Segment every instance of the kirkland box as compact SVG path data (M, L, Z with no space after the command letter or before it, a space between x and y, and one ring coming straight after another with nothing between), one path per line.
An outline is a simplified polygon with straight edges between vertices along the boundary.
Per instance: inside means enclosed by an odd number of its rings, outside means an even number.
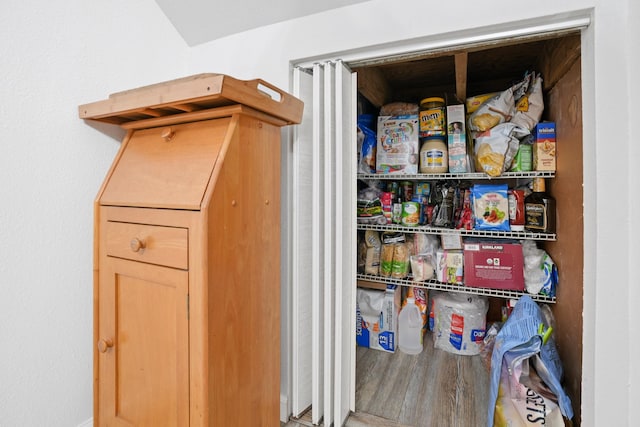
M396 349L398 313L400 308L401 296L401 291L397 285L388 285L386 290L367 289L357 288L356 315L356 344L361 346L393 353Z
M485 241L481 242L464 242L464 261L465 267L464 286L484 288L524 291L523 260L522 246L518 243L513 243L501 241L491 242Z
M533 152L533 169L539 171L556 171L556 122L539 122L533 130L534 141Z
M418 115L408 115L404 116L378 116L377 139L376 164L377 173L384 174L418 174L419 147L419 122Z

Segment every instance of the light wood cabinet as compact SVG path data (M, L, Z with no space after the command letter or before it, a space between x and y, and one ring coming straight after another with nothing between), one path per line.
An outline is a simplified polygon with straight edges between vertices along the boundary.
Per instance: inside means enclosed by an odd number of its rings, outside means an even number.
M301 121L302 102L260 80L240 81L220 74L205 74L111 95L108 99L79 107L80 118L119 125L129 131L95 201L94 290L94 424L101 426L279 426L280 358L280 127ZM265 86L276 98L263 93Z

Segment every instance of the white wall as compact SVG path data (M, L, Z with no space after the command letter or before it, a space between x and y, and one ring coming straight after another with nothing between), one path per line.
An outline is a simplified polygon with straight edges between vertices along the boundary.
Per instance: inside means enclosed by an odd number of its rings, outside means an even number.
M414 41L432 43L452 37L459 38L489 31L494 31L545 23L567 16L591 14L592 24L583 34L583 78L585 134L584 142L585 182L585 282L583 386L583 426L635 425L633 412L638 396L638 371L630 362L640 359L640 347L637 342L638 305L640 275L634 267L640 251L632 243L640 237L637 221L639 213L636 188L640 180L635 166L640 160L638 146L631 143L633 124L637 115L639 65L637 56L639 7L631 0L621 0L613 4L604 0L542 0L520 4L505 0L486 2L452 1L435 3L418 0L372 1L242 33L195 47L190 52L190 72L216 71L247 79L261 77L283 88L290 88L289 64L303 59L332 57L335 52L353 56L368 46L379 45L381 50Z
M587 244L585 302L585 343L583 413L585 426L634 425L633 407L640 397L638 368L630 363L640 358L637 329L640 276L634 267L640 255L638 244L640 208L636 193L640 148L631 142L638 109L640 64L638 54L640 6L633 0L619 0L613 8L604 0L541 0L521 6L507 0L495 0L489 8L485 2L449 1L434 9L433 2L376 0L251 31L188 49L153 0L94 2L71 0L56 3L31 0L3 0L0 4L0 123L4 139L0 159L0 426L76 426L92 416L92 201L119 145L119 135L111 129L98 130L77 119L76 105L104 98L110 93L198 72L220 72L246 79L260 77L287 90L290 82L289 61L312 57L325 57L333 53L424 38L433 41L450 32L473 33L474 28L508 23L593 8L593 25L588 34L593 45L592 62L592 79L585 78L585 116L594 117L592 134L585 137L585 163L590 162L592 174L585 176Z
M1 0L0 8L0 126L2 137L0 156L0 427L76 426L92 418L92 202L119 145L119 141L78 120L77 105L105 98L110 93L185 75L187 47L153 0L136 0L42 2L34 0Z
M640 258L640 247L637 243L640 232L640 224L636 219L640 217L640 199L637 195L638 183L637 172L633 175L625 197L630 201L626 221L629 225L630 245L628 256L629 282L628 281L629 291L628 305L630 332L630 337L638 337L637 329L640 324L640 311L637 307L640 303L640 287L638 283L637 263ZM640 26L638 26L638 17L640 17L640 2L629 0L626 27L628 29L627 40L629 40L627 47L628 68L627 75L629 90L626 102L629 114L627 141L634 141L637 133L637 123L634 118L640 117L640 106L637 101L640 97L640 55L638 55L638 46L640 42ZM637 362L640 354L640 339L630 339L629 348L630 372L628 386L628 400L629 404L628 425L632 425L637 422L637 414L632 411L640 400L640 367ZM629 147L628 167L631 172L637 169L640 158L640 144L630 142Z

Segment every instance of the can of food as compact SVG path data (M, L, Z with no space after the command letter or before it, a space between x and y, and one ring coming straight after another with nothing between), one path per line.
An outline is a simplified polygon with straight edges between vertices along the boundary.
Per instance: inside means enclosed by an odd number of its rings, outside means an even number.
M419 209L419 223L420 225L425 224L426 220L426 214L425 207L428 201L428 197L427 195L419 194L414 194L413 200L411 201L418 203Z
M413 182L409 181L404 181L400 182L400 194L403 200L409 201L412 200L414 192L414 186Z
M419 119L420 136L422 138L436 135L441 136L446 135L446 123L445 102L443 98L439 97L430 97L422 100L420 104Z
M403 202L402 209L401 220L401 224L407 226L416 226L420 224L420 203L413 201Z

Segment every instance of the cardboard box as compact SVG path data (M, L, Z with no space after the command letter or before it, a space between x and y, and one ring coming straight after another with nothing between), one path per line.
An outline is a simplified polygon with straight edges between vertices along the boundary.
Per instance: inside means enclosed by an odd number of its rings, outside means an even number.
M465 286L496 289L524 291L523 258L522 246L518 243L512 243L500 241L490 242L468 242L464 244L464 252L465 274L464 280Z
M401 300L401 291L400 287L393 285L388 285L386 290L362 289L358 289L358 297L356 303L356 344L360 346L379 350L387 352L394 353L397 346L397 326ZM365 291L370 293L370 295L377 294L382 298L382 306L376 322L366 322L360 310L360 300L361 291Z
M556 122L539 122L533 130L534 141L533 150L533 169L537 171L556 171Z
M448 147L449 173L464 173L469 172L467 151L465 119L465 108L463 104L447 106L447 129Z
M409 115L405 116L378 116L376 164L377 173L384 174L417 174L419 162L419 122L418 115Z

